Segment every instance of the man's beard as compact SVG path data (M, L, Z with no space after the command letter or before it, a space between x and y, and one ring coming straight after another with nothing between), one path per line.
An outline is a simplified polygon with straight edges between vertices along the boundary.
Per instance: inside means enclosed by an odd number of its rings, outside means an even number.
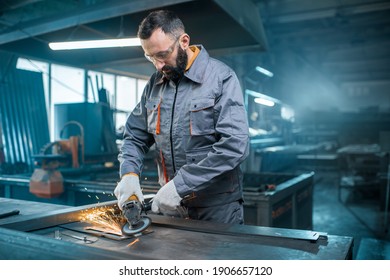
M188 57L186 51L179 47L177 56L176 61L176 67L165 65L161 70L166 78L175 82L178 82L182 77L184 73L185 69L187 65Z

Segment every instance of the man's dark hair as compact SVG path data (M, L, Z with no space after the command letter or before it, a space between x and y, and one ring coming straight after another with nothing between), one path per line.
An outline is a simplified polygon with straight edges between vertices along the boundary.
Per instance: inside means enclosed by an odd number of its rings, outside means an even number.
M145 18L143 20L139 26L138 33L138 37L143 40L150 38L151 34L160 27L165 34L170 34L177 38L186 31L183 23L175 13L171 11L165 10L158 10L152 12Z

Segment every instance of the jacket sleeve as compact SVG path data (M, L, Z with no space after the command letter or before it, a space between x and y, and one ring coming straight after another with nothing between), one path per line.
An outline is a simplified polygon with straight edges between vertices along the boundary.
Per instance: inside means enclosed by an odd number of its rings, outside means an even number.
M150 88L151 79L145 87L141 100L136 106L127 119L124 132L122 145L119 152L118 159L120 163L120 168L119 172L121 177L125 174L132 172L140 175L143 167L143 163L145 155L153 144L155 139L147 132L147 114L145 106L146 95Z
M213 144L206 157L196 164L186 164L180 169L174 179L175 185L180 196L183 198L191 193L203 190L209 187L226 173L238 167L246 158L249 152L249 132L247 116L243 99L242 90L236 75L231 69L220 76L220 91L216 97L214 106L215 118L215 131L218 141Z

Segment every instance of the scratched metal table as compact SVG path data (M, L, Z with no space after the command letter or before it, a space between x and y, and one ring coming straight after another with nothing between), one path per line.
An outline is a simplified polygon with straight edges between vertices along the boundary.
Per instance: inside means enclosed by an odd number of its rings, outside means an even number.
M325 259L335 260L348 259L352 258L353 238L346 236L336 236L313 231L285 229L244 225L235 225L221 224L153 215L149 215L153 221L148 233L137 237L121 238L108 238L85 230L87 225L80 221L80 212L96 207L106 207L117 203L113 201L94 205L90 205L79 207L65 207L60 210L57 204L55 209L41 213L34 213L23 217L17 216L0 220L0 259L188 259L202 259L206 260L225 259L245 259L249 260L258 259L276 260ZM6 207L11 207L12 201L8 199ZM55 238L57 233L61 235L61 240ZM0 205L4 202L0 200ZM4 206L0 206L0 211Z

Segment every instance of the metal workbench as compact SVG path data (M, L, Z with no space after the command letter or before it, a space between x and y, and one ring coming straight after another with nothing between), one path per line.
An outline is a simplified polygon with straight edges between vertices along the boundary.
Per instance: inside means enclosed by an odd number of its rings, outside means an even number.
M275 260L292 259L296 260L305 259L328 259L332 260L351 259L352 255L353 237L337 236L312 231L241 225L218 224L214 223L153 215L149 215L153 222L147 234L136 237L114 239L96 235L85 231L85 224L80 222L80 212L96 207L107 207L115 205L116 201L77 207L70 207L46 204L39 206L41 203L0 198L0 214L20 207L20 214L0 219L0 259L188 259L238 259L245 260L262 259ZM56 233L63 233L61 240L55 238ZM80 239L69 237L70 235L85 237Z

